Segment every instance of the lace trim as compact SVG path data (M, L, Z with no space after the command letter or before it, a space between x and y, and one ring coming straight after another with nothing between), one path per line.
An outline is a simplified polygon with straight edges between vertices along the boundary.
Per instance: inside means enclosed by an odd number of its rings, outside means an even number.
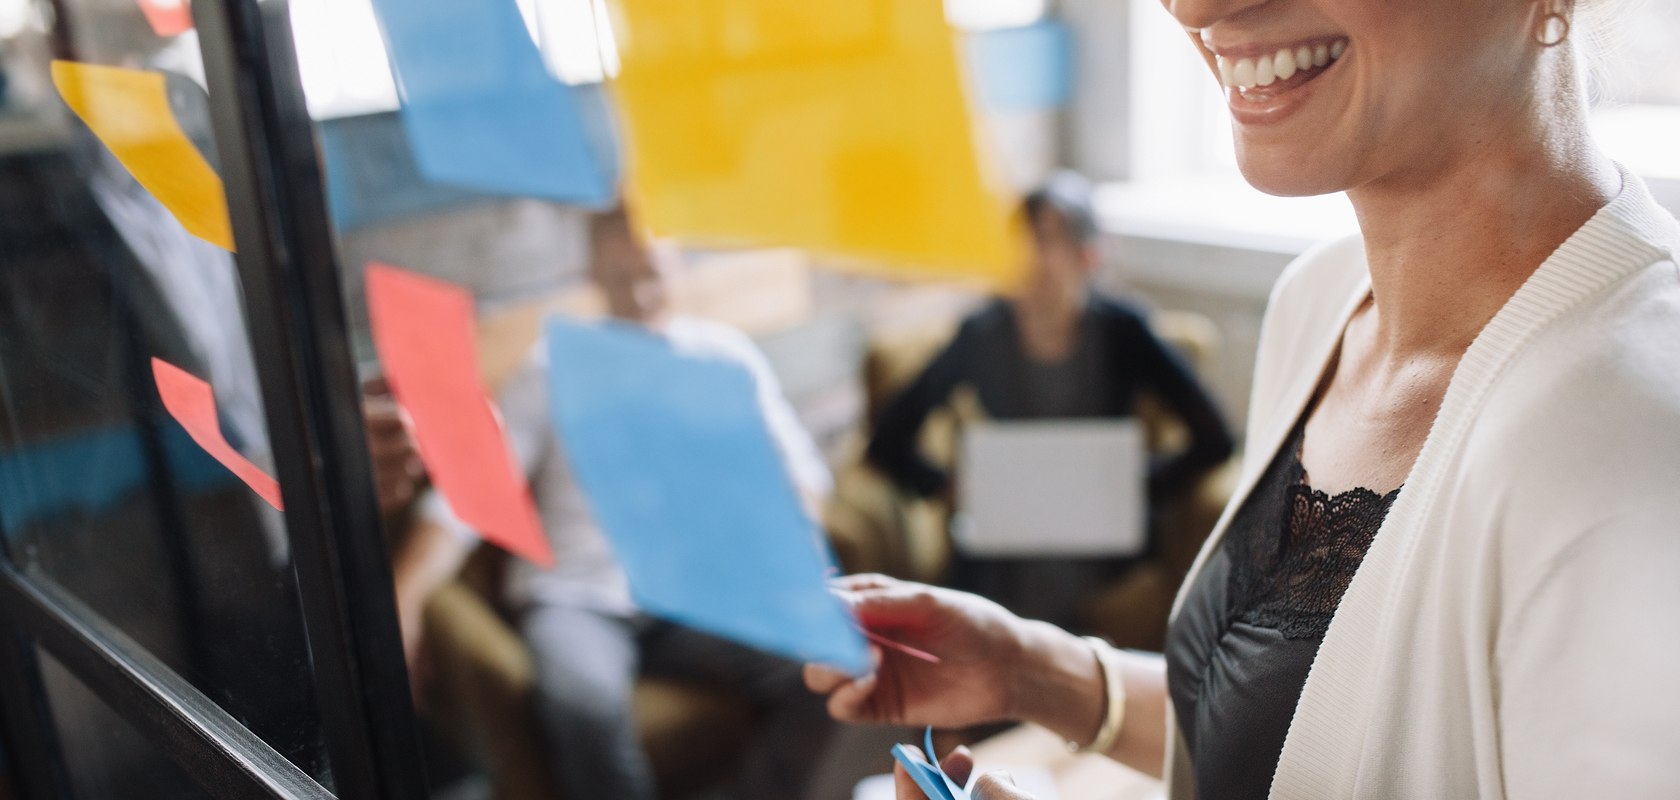
M1236 618L1248 624L1279 631L1287 639L1321 639L1351 581L1401 489L1382 495L1363 487L1331 495L1307 485L1298 457L1293 464L1293 479L1285 494L1280 524L1252 525L1230 569L1231 595L1236 604Z

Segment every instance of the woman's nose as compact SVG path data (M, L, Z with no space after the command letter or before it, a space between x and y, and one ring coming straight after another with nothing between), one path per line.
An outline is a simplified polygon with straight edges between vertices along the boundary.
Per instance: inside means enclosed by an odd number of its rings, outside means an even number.
M1278 0L1162 0L1163 6L1181 25L1192 32L1210 27L1217 22L1240 14L1252 9ZM1292 0L1280 0L1284 2L1291 2Z

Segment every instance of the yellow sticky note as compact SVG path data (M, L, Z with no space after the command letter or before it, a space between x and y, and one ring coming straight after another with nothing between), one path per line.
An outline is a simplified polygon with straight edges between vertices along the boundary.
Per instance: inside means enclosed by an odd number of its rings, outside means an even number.
M642 219L657 233L701 242L796 246L901 275L978 278L997 284L1015 279L1024 260L1011 197L983 167L958 57L956 34L946 22L940 0L616 0L615 18L621 62L617 93L627 128L630 194Z
M161 73L54 60L51 67L53 82L64 101L128 170L192 234L229 251L235 250L223 182L181 129L169 106L165 78Z

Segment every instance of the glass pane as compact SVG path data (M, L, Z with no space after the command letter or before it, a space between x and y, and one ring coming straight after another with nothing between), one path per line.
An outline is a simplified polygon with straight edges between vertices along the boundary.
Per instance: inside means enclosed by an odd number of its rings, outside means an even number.
M226 228L211 133L195 32L159 36L133 0L61 0L0 23L0 326L0 523L8 556L34 579L56 583L117 626L318 780L328 781L310 663L283 517L195 439L161 399L154 358L208 384L216 399L202 418L252 470L274 474L234 257L205 239ZM51 65L50 57L123 70L98 72ZM214 184L209 205L192 192L195 175Z
M42 681L52 713L54 727L75 799L82 800L103 800L107 798L194 800L210 798L181 768L167 758L157 745L138 732L49 654L38 650Z

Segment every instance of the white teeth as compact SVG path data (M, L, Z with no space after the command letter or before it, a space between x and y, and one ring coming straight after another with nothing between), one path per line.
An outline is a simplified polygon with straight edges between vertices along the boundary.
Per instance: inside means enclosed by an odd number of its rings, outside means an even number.
M1256 66L1253 59L1244 58L1238 61L1232 73L1232 83L1239 88L1247 89L1256 85Z
M1288 80L1296 73L1297 69L1295 58L1292 51L1286 48L1279 51L1274 58L1274 70L1279 80Z
M1345 53L1348 44L1344 39L1330 43L1281 48L1276 53L1256 58L1231 59L1216 55L1215 63L1220 79L1226 87L1245 91L1258 87L1268 86L1280 80L1287 81L1299 73L1321 68L1338 59Z

